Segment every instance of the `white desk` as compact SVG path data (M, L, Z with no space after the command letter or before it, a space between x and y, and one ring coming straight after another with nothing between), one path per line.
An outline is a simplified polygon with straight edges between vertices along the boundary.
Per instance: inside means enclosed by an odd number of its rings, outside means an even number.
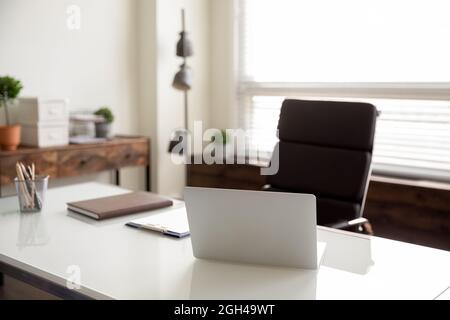
M90 183L48 190L47 207L41 214L23 215L18 213L17 198L0 199L0 266L6 274L12 269L24 271L26 280L35 275L45 282L66 286L68 266L80 266L82 287L78 292L93 298L134 299L214 299L218 298L233 299L433 299L450 286L450 252L433 249L374 237L370 237L323 228L318 229L318 239L328 244L321 267L316 271L230 264L193 259L190 238L178 240L155 233L129 228L123 224L133 218L148 216L151 212L99 222L67 212L65 202L80 200L123 193L128 191L113 186ZM176 206L184 205L177 201Z

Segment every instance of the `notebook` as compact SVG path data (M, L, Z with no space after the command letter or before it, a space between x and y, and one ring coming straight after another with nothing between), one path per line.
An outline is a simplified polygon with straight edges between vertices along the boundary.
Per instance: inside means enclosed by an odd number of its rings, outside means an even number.
M69 210L80 214L88 216L94 219L101 220L142 212L168 207L173 205L173 201L151 193L143 192L133 192L120 195L69 203L67 205Z
M154 214L154 215L144 218L134 220L126 224L127 226L135 228L149 230L159 232L165 235L181 238L189 236L190 234L186 211L185 207L177 209L168 211Z

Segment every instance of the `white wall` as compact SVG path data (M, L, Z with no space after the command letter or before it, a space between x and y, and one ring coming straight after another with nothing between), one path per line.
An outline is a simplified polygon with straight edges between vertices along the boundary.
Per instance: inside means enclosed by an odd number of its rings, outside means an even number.
M84 109L93 109L101 105L110 105L116 115L115 133L142 134L152 137L152 189L165 194L180 196L185 182L184 167L172 164L167 149L172 131L183 126L183 94L171 87L172 80L182 61L175 56L175 47L181 27L180 9L185 7L187 16L187 28L194 46L195 54L188 62L194 72L194 85L189 94L190 112L189 116L191 125L194 120L204 120L207 128L209 123L210 93L210 26L210 0L0 0L0 75L9 74L22 80L25 87L21 96L40 96L46 98L62 97L70 99L71 110ZM132 189L143 188L144 178L142 169L127 169L122 176L123 185ZM81 30L74 31L67 28L67 9L69 5L78 5L81 9ZM109 173L81 179L98 179L106 182L110 181ZM80 179L65 179L57 183L74 183Z
M137 23L136 19L137 9L136 0L0 0L0 75L9 74L21 80L24 85L22 96L40 96L46 98L69 98L71 110L82 109L94 109L102 105L110 105L116 115L115 132L129 134L139 134L138 121L138 74ZM78 5L81 9L81 30L71 31L67 26L67 9L68 5ZM134 188L143 187L143 179L138 177L143 174L137 169L126 169L123 175L124 186ZM109 181L110 175L99 175L100 180Z
M157 0L138 0L138 52L139 74L139 129L141 134L151 137L151 153L152 191L158 191L158 167L157 156L158 152L157 119L157 63L156 22L157 18L156 5Z
M236 0L211 0L210 4L211 38L210 46L211 50L210 70L211 88L211 114L210 119L212 127L221 129L234 128L238 128L237 92L236 87L236 71L237 69L235 56L237 47L235 34L237 31L235 27L235 12Z

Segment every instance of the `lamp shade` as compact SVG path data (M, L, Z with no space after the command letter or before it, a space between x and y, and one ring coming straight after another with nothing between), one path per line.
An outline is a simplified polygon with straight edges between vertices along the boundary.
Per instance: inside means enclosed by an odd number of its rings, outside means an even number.
M193 55L193 49L191 41L188 38L187 32L183 31L180 34L180 38L177 44L176 49L176 54L178 57L182 57L184 58L189 57Z
M187 91L191 89L192 87L192 74L190 68L185 65L187 64L181 64L180 69L176 74L173 81L173 84L172 84L175 89L183 91Z

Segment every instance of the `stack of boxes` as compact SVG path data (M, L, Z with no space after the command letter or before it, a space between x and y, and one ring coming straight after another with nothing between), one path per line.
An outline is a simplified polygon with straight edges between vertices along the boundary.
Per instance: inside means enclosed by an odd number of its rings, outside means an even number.
M26 146L37 147L42 147L63 146L69 144L69 116L67 100L61 99L44 100L37 98L19 98L18 116L18 120L22 127L22 131L21 144Z

